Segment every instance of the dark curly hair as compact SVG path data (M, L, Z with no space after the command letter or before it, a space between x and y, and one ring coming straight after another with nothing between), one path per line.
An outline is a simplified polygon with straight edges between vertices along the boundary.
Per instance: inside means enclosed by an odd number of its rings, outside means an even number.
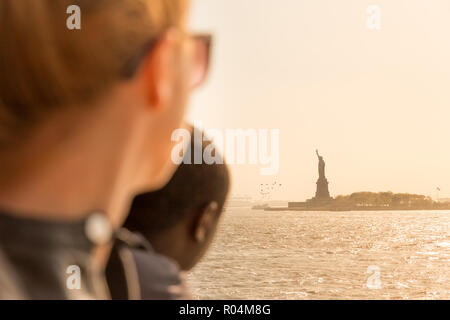
M182 163L178 168L174 175L167 185L158 191L148 193L137 196L134 200L128 217L124 226L129 230L138 232L147 237L151 237L175 225L187 216L191 214L200 212L214 200L218 205L218 212L222 211L229 190L230 180L228 169L226 164L195 164L190 160L191 164ZM193 157L196 146L191 139L191 157ZM203 144L202 148L202 152L209 143L207 145Z

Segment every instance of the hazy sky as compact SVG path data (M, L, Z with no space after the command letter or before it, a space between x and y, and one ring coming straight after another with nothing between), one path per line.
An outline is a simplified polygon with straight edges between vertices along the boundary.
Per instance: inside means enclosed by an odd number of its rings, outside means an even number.
M258 196L260 183L279 181L284 186L272 195L274 199L303 200L314 196L317 174L316 147L322 153L327 164L326 171L332 196L359 191L386 191L419 193L435 196L437 185L442 189L441 197L450 197L450 150L448 142L450 135L450 0L340 0L193 0L192 25L197 30L212 31L215 35L215 47L212 70L207 85L195 94L191 105L190 120L202 120L206 128L279 128L281 137L280 170L277 177L260 176L258 166L233 166L233 193ZM366 8L372 4L380 5L382 12L380 31L368 30Z

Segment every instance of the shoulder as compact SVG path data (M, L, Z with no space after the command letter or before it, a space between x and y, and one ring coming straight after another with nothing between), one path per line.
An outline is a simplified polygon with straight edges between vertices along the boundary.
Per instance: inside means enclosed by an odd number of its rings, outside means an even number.
M151 250L132 249L132 253L135 261L141 290L142 298L149 300L169 300L190 299L191 297L185 280L185 276L176 263L170 259Z
M106 271L106 275L112 298L117 299L169 300L191 299L184 274L180 269L176 262L166 257L155 252L149 243L138 234L122 230L117 240L110 258Z

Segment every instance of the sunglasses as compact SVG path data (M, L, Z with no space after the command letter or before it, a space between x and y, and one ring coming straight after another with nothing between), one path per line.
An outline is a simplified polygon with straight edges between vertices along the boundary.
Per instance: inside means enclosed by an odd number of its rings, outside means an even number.
M190 87L192 90L203 84L207 77L210 64L213 38L211 34L194 34L189 36L189 41L191 41L193 45L193 52L191 64ZM130 79L134 77L138 70L144 58L155 48L159 41L159 38L152 40L145 44L138 54L131 59L126 63L121 75L125 79Z

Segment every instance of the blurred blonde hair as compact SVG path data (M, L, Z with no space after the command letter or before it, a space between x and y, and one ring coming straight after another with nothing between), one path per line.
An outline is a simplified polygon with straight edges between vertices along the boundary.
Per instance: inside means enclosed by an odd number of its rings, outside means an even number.
M89 102L99 96L119 80L121 71L128 59L132 58L147 41L156 38L168 28L175 27L183 28L189 0L0 0L0 145L12 143L55 111L73 106L87 106ZM66 21L69 16L66 11L70 5L77 5L81 8L82 30L69 30L66 26Z

